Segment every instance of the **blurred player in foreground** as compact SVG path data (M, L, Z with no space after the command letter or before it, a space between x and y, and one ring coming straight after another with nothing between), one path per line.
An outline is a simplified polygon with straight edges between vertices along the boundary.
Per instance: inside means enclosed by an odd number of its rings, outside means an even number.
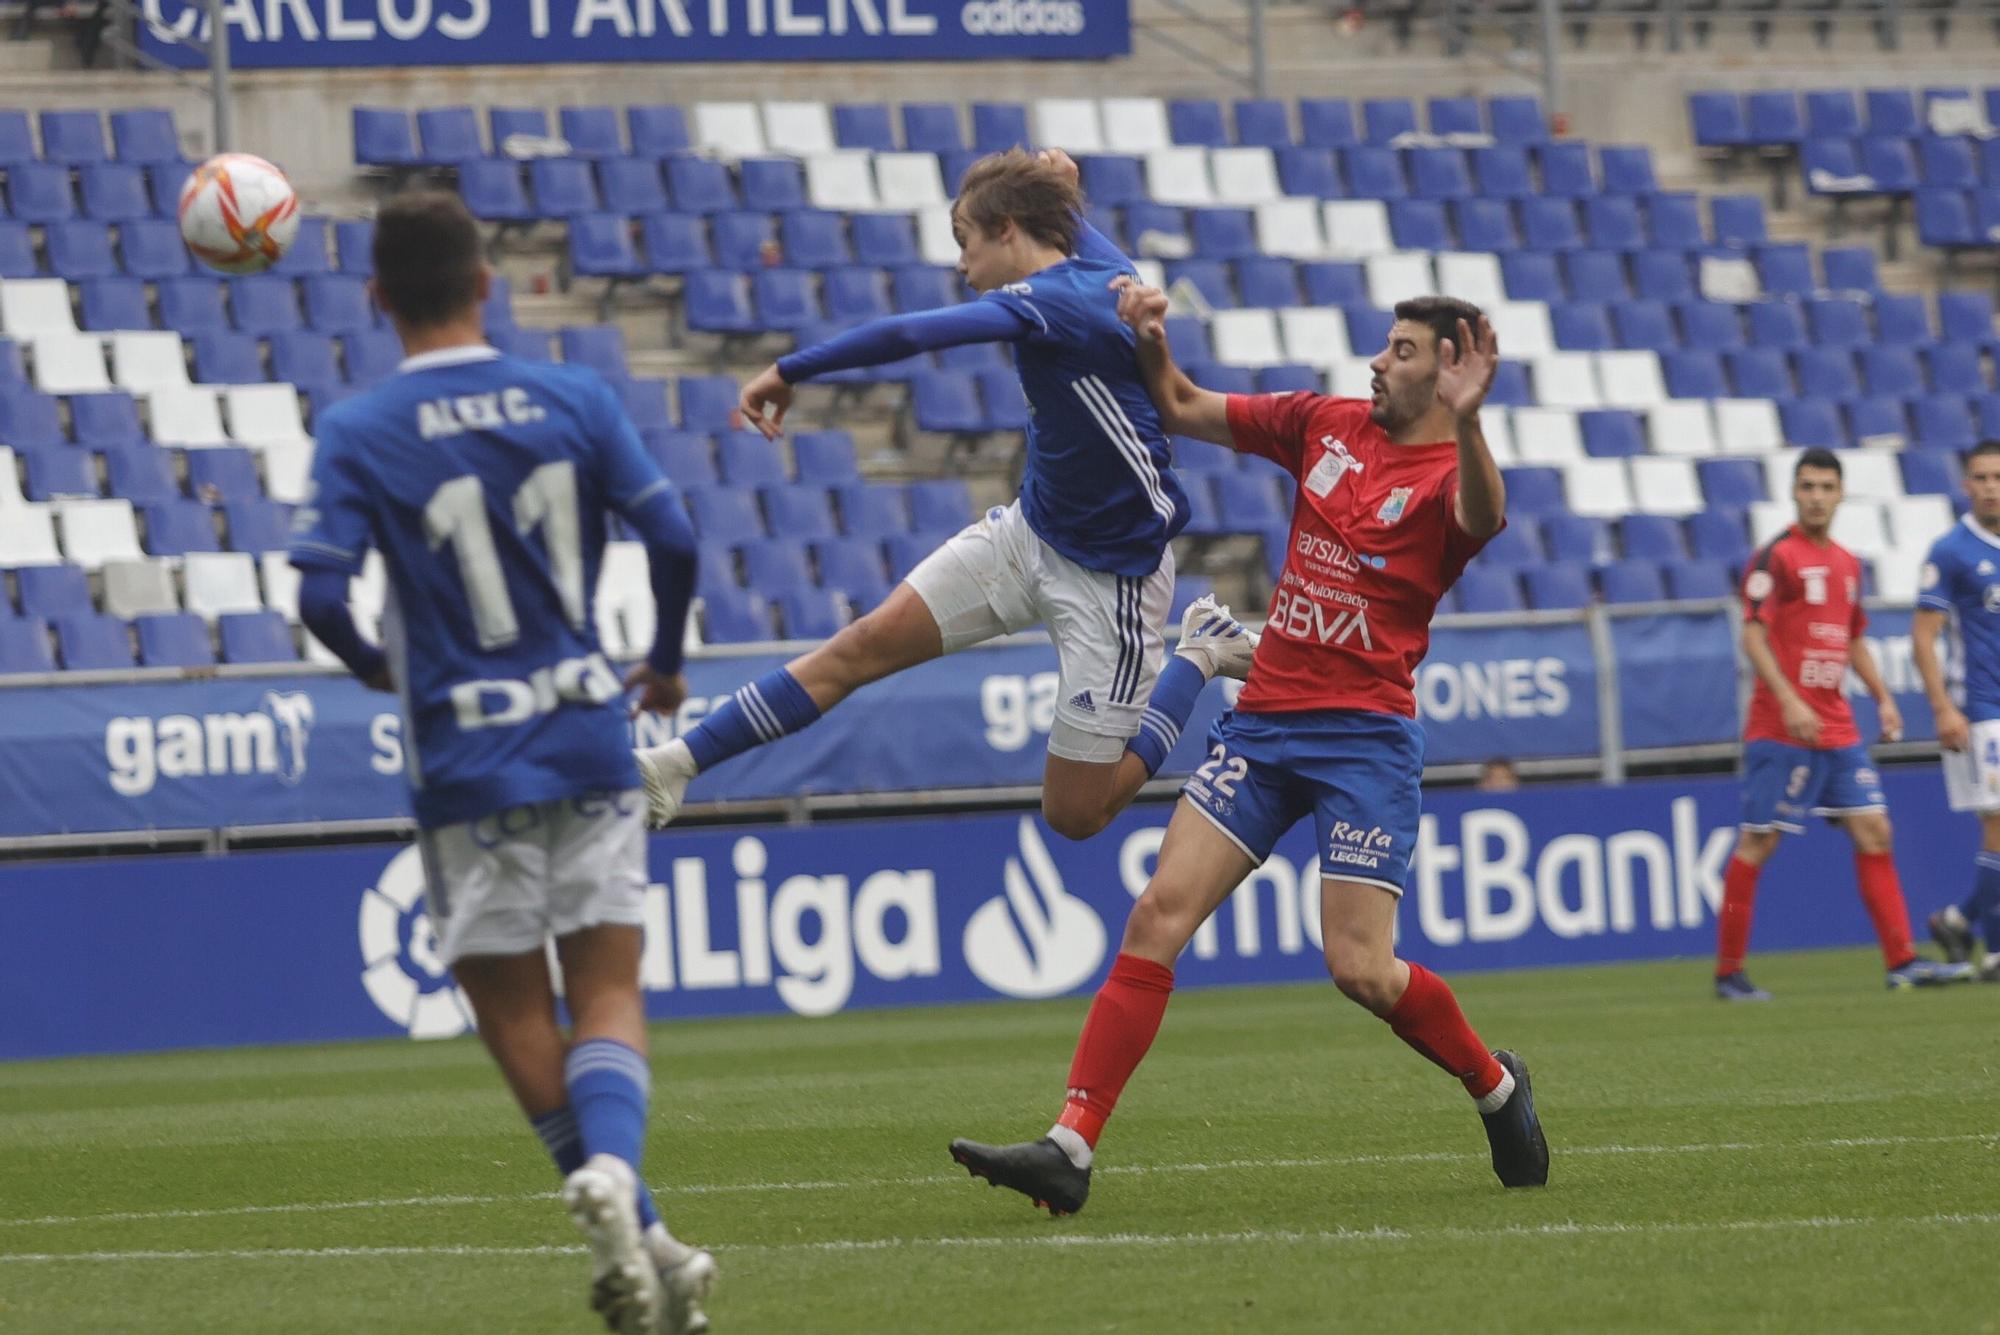
M1189 504L1170 466L1169 443L1134 362L1133 335L1119 320L1110 281L1135 269L1115 245L1082 220L1076 165L1058 150L1032 156L1019 150L983 157L967 171L952 214L962 277L981 296L961 305L875 320L781 360L745 386L742 405L745 420L775 439L800 382L831 371L900 361L922 351L981 342L1011 344L1032 414L1019 500L993 509L922 561L884 602L811 651L743 688L686 736L638 754L655 824L672 820L692 777L740 753L805 728L857 689L904 669L1037 624L1045 626L1059 655L1060 681L1045 767L1042 810L1052 830L1074 840L1094 835L1127 806L1171 752L1208 679L1246 674L1256 639L1208 596L1188 607L1176 652L1162 668L1164 624L1173 600L1174 564L1169 542L1187 523Z
M1076 1212L1087 1200L1094 1149L1121 1092L1155 1038L1173 985L1173 964L1199 927L1300 818L1314 817L1321 864L1321 911L1326 962L1340 991L1386 1021L1396 1035L1462 1083L1483 1117L1495 1172L1508 1188L1544 1185L1550 1164L1525 1065L1512 1053L1488 1051L1442 978L1395 955L1394 920L1418 832L1423 745L1411 687L1438 600L1505 520L1504 485L1480 430L1478 411L1500 362L1496 337L1476 306L1434 296L1398 304L1387 347L1372 361L1374 396L1366 402L1308 394L1231 396L1200 390L1174 365L1164 337L1165 294L1125 283L1119 312L1137 332L1140 363L1167 430L1269 457L1300 481L1284 569L1248 682L1235 707L1210 731L1210 756L1182 790L1151 880L1129 916L1120 951L1084 1022L1059 1119L1043 1139L1004 1147L954 1140L950 1152L975 1175L1021 1192L1058 1215Z
M1982 980L2000 980L2000 439L1981 441L1965 455L1963 483L1971 504L1970 513L1936 542L1927 558L1912 627L1915 659L1937 722L1948 801L1953 811L1977 811L1982 835L1971 896L1964 902L1931 914L1928 927L1951 962L1970 960L1975 927L1983 937L1987 954L1978 971ZM1949 681L1937 653L1939 635L1949 631L1953 652Z
M593 1304L621 1334L703 1332L713 1259L669 1236L639 1175L651 1081L639 979L645 865L644 799L631 755L622 684L599 647L591 612L609 508L617 510L646 543L658 613L657 642L629 679L643 708L670 713L684 699L680 646L695 573L695 543L670 484L644 449L611 388L591 371L504 358L483 340L481 311L491 283L476 223L456 194L425 191L398 195L381 208L374 241L374 298L391 317L407 355L394 378L321 414L311 497L296 517L290 558L301 571L301 619L367 685L400 695L431 926L507 1083L564 1176L563 1202L594 1253ZM382 650L362 640L346 608L348 582L371 546L384 555L391 595ZM572 1030L563 1035L544 945L554 937Z
M1756 678L1745 734L1742 822L1733 856L1727 865L1718 928L1714 992L1722 1001L1767 1001L1770 994L1752 984L1744 969L1758 878L1783 833L1803 833L1808 815L1823 816L1841 823L1853 843L1859 892L1877 933L1891 990L1963 980L1970 968L1920 959L1911 945L1909 917L1891 851L1892 831L1880 782L1842 689L1850 665L1877 703L1883 740L1900 739L1903 720L1865 642L1860 561L1829 536L1843 492L1842 464L1833 452L1817 447L1803 452L1795 468L1796 523L1754 555L1744 576L1742 647Z

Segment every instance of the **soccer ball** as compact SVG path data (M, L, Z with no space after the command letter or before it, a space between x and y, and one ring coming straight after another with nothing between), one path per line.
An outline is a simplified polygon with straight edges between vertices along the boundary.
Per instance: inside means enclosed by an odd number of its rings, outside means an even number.
M296 238L300 224L298 197L284 173L270 162L248 154L229 153L216 156L198 166L183 186L178 205L178 221L183 238L193 254L210 267L231 275L263 272L281 259Z

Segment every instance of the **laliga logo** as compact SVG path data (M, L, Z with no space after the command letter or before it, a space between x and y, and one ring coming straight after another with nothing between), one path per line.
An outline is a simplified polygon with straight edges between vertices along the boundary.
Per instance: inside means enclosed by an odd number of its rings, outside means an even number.
M1031 818L1023 817L1019 829L1020 858L1008 858L1003 873L1004 896L988 901L972 914L964 935L964 957L973 974L990 989L1012 997L1045 998L1065 993L1091 977L1101 961L1106 945L1106 932L1100 917L1087 903L1068 894L1056 867Z
M424 907L425 874L420 851L414 845L401 851L388 863L376 886L363 892L358 919L359 945L365 967L361 981L379 1010L415 1038L447 1038L461 1034L471 1027L470 1007L436 952L436 939Z

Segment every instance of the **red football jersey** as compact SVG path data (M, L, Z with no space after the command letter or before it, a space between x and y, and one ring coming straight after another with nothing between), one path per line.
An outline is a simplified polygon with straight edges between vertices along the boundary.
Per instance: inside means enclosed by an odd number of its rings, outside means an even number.
M1412 674L1428 648L1430 622L1438 602L1485 541L1469 536L1456 522L1457 452L1455 441L1400 447L1372 421L1368 401L1299 394L1229 397L1226 412L1236 448L1271 458L1299 479L1286 559L1250 675L1235 707L1255 713L1347 708L1416 717Z
M1820 717L1822 726L1816 749L1836 749L1858 744L1861 739L1842 687L1848 667L1850 642L1864 630L1867 618L1861 604L1862 572L1858 559L1836 542L1815 543L1794 526L1754 555L1742 582L1746 618L1764 624L1779 670ZM1759 679L1754 688L1744 739L1772 740L1802 745L1786 731L1777 698Z

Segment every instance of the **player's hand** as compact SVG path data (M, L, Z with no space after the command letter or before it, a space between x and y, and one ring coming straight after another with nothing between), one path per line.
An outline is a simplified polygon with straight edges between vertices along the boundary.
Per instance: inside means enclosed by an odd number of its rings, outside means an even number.
M750 381L743 389L739 407L747 424L757 430L769 440L776 440L781 433L783 421L793 401L794 387L785 381L774 363Z
M1878 707L1878 718L1880 730L1880 740L1884 742L1899 742L1903 737L1904 721L1899 708L1892 697L1881 701Z
M371 675L360 678L362 685L369 690L389 694L395 693L395 688L386 665Z
M673 714L687 698L688 690L684 676L680 673L663 674L642 661L627 674L624 683L628 691L636 690L639 694L632 706L633 717L644 711L668 716Z
M1821 729L1821 721L1817 713L1803 700L1794 696L1782 702L1781 709L1783 721L1787 732L1795 739L1807 746L1817 745Z
M1119 319L1134 330L1135 335L1142 340L1162 343L1165 338L1164 321L1169 308L1169 297L1163 290L1147 286L1129 274L1121 274L1110 283L1110 289L1119 294L1117 313Z
M1080 167L1064 150L1057 148L1047 148L1040 151L1037 155L1038 160L1055 168L1064 178L1073 183L1080 180Z
M1441 340L1438 350L1437 398L1460 419L1471 417L1479 410L1495 378L1500 358L1497 335L1486 318L1482 316L1475 331L1463 320L1458 321L1456 338Z
M1936 725L1940 747L1950 751L1966 751L1969 746L1969 722L1962 710L1953 705L1949 705L1936 714Z

